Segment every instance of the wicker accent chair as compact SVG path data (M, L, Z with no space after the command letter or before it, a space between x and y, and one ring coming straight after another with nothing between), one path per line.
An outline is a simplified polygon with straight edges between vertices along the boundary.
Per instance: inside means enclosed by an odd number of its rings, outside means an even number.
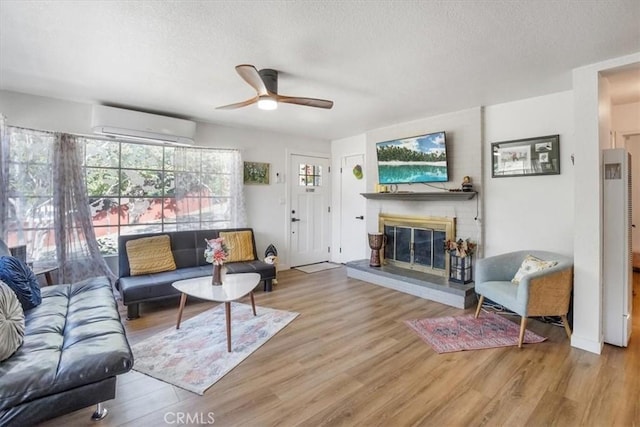
M562 320L567 336L571 339L571 331L567 318L570 307L570 303L573 284L573 259L566 256L552 252L522 250L480 259L476 262L476 274L475 291L480 296L475 315L476 319L479 314L485 297L499 304L521 316L521 320L518 347L522 347L528 317L537 316L560 316ZM537 258L547 261L557 261L556 266L525 275L518 285L511 282L516 273L527 255L531 255Z

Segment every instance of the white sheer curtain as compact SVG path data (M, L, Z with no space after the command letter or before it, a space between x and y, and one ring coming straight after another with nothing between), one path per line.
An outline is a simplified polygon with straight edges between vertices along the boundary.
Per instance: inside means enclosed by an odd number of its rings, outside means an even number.
M201 207L200 194L200 163L199 150L186 147L177 147L173 152L174 157L173 162L175 170L175 205L176 227L178 231L195 229L200 228L200 223L199 218L194 218L195 215L199 215Z
M53 198L54 204L54 224L57 258L61 283L73 283L86 278L98 276L106 276L114 283L116 277L109 268L101 255L93 227L82 161L82 147L73 135L65 134L55 134L53 164L54 176L53 180L54 186Z
M231 167L230 188L232 196L230 203L231 225L234 228L247 227L247 219L244 194L244 177L243 179L244 169L243 162L241 153L238 149L231 152Z
M8 196L9 182L8 177L9 135L6 124L6 119L4 115L0 114L0 238L7 243L8 235Z
M105 275L113 281L115 277L101 255L93 226L83 164L85 140L72 135L32 130L8 126L0 117L0 227L0 236L8 242L27 245L28 259L41 266L58 266L60 283L68 283L99 275ZM240 150L230 149L186 148L169 147L167 151L174 157L165 161L167 183L171 182L171 176L175 174L175 196L165 196L165 198L175 197L175 224L170 218L165 224L168 228L181 230L238 227L247 226L243 184L243 163Z
M176 221L178 230L186 230L204 228L233 228L246 226L246 216L243 180L243 163L240 151L233 149L209 149L185 147L177 147L174 152Z

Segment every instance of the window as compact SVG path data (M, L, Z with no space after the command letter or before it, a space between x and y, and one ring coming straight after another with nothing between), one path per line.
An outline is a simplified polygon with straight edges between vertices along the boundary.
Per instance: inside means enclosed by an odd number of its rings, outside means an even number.
M322 166L318 165L299 164L298 173L298 186L322 186Z
M103 254L116 254L118 235L123 234L231 227L237 225L234 219L234 198L243 196L234 193L233 178L236 151L201 148L176 147L90 138L84 138L84 168L95 234ZM28 259L35 260L55 258L55 246L53 233L52 174L51 153L54 139L52 134L9 127L10 136L9 153L10 164L9 219L9 244L26 243L29 249Z
M97 239L105 253L114 251L118 234L135 234L153 232L230 227L231 171L230 151L171 147L99 140L86 140L86 165L87 183Z
M9 148L9 186L6 197L8 197L8 220L7 224L8 232L8 247L29 242L37 242L28 246L28 252L27 256L28 260L55 258L55 239L52 231L53 227L53 172L51 167L54 138L52 134L42 132L30 131L8 127L10 143Z

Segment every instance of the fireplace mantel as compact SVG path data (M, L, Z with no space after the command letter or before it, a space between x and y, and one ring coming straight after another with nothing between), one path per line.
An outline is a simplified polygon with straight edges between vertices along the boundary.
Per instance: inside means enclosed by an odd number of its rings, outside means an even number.
M442 201L469 200L476 196L478 192L448 191L441 191L437 192L399 192L377 193L361 193L362 196L368 199L379 200L391 200L414 201Z

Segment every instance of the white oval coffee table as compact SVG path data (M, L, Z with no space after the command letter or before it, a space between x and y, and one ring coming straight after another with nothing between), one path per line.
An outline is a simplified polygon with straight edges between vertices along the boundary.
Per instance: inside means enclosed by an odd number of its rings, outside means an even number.
M260 281L261 277L259 273L238 273L234 274L229 274L224 277L224 285L213 286L211 283L211 276L207 276L176 281L171 285L182 293L180 303L176 329L179 329L184 306L188 295L209 301L222 302L225 304L225 308L227 339L227 346L228 352L231 352L231 326L230 319L231 313L230 302L241 299L249 293L254 316L256 313L253 291Z

